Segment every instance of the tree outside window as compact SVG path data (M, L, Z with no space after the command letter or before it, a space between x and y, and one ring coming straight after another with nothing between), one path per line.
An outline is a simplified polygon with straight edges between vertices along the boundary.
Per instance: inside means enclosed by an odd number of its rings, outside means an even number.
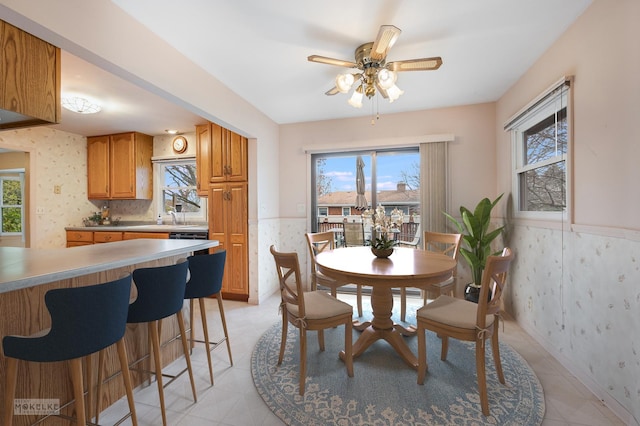
M525 109L523 113L505 126L505 130L511 131L513 146L513 188L515 212L516 217L542 219L560 219L559 212L563 217L567 211L568 174L567 167L570 145L570 133L569 128L571 108L570 101L570 79L563 79L556 87L539 96L540 100Z
M205 201L198 196L196 186L196 167L195 160L180 160L160 164L159 175L161 180L160 184L157 188L161 200L158 209L159 214L166 216L173 212L177 211L176 206L181 205L181 214L192 220L206 220L206 208Z
M562 211L566 206L566 170L564 158L566 154L567 140L567 112L564 108L524 132L523 133L525 148L525 164L534 168L523 171L519 174L521 189L520 209L524 211Z
M2 188L0 199L1 219L1 233L22 233L22 186L19 178L11 178L1 177L0 181Z

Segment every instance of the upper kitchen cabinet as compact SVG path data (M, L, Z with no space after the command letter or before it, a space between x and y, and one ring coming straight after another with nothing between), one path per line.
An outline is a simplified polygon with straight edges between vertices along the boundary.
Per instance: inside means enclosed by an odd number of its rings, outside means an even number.
M248 142L247 138L213 123L196 126L198 183L198 192L200 196L207 196L208 187L210 183L232 182L247 182L247 174L248 162L247 158L248 148Z
M197 125L196 128L196 169L197 191L198 196L203 197L208 197L209 184L211 172L210 163L211 165L211 124Z
M88 199L152 199L153 194L152 167L151 159L153 146L153 137L135 132L92 137L87 138Z
M0 129L5 129L59 123L61 114L61 101L60 96L61 74L60 49L5 22L0 20Z

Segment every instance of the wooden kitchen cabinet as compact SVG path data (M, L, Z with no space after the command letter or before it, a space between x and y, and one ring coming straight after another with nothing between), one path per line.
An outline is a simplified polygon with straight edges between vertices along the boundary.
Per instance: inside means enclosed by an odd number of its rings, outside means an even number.
M126 240L147 238L160 239L169 239L169 232L135 232L95 231L88 231L66 230L67 247L72 247L95 244L112 242Z
M247 158L248 142L246 138L234 132L212 123L211 126L211 148L210 183L225 182L242 182L247 181Z
M117 241L123 241L123 232L103 231L98 231L93 233L93 243L105 243Z
M169 232L157 232L159 233L153 232L154 233L148 232L124 232L123 237L124 240L137 239L149 238L150 239L169 239Z
M60 49L20 29L0 20L0 109L14 113L14 117L0 121L0 129L23 127L30 127L35 125L59 123L61 115L61 60Z
M130 132L121 134L97 136L87 138L88 199L152 199L153 188L151 159L153 147L153 137L137 132Z
M223 297L238 300L248 300L249 291L248 280L248 184L244 182L233 183L213 184L209 186L209 239L219 240L219 246L213 249L214 251L223 249L227 251L222 291Z
M207 198L208 194L210 180L211 148L211 123L201 125L196 125L196 186L198 196Z
M245 182L248 178L248 139L240 135L214 123L208 123L204 125L196 126L196 161L198 194L205 197L210 183L233 182Z
M67 247L73 247L87 245L93 245L93 231L66 231Z
M219 246L212 251L225 249L227 253L222 291L223 297L247 301L249 296L248 261L248 144L247 138L213 123L196 126L196 152L197 186L199 196L208 197L209 239L219 240Z

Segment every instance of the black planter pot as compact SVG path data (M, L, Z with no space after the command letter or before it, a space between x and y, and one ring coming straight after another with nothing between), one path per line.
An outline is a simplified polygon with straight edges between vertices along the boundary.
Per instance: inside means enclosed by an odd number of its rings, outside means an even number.
M470 301L474 303L478 303L480 291L480 287L476 287L471 284L473 283L470 283L465 286L464 292L464 296L465 300ZM489 302L491 299L491 292L489 292L487 298Z
M476 303L478 303L480 290L480 287L473 286L471 282L465 286L464 292L464 296L465 300Z

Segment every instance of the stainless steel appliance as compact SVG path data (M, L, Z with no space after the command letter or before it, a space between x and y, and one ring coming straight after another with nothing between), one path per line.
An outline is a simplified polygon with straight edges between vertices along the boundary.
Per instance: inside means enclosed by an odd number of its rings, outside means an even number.
M169 233L169 239L179 239L200 240L198 239L204 240L208 239L208 231L177 231ZM194 251L194 255L208 254L209 253L208 249Z

